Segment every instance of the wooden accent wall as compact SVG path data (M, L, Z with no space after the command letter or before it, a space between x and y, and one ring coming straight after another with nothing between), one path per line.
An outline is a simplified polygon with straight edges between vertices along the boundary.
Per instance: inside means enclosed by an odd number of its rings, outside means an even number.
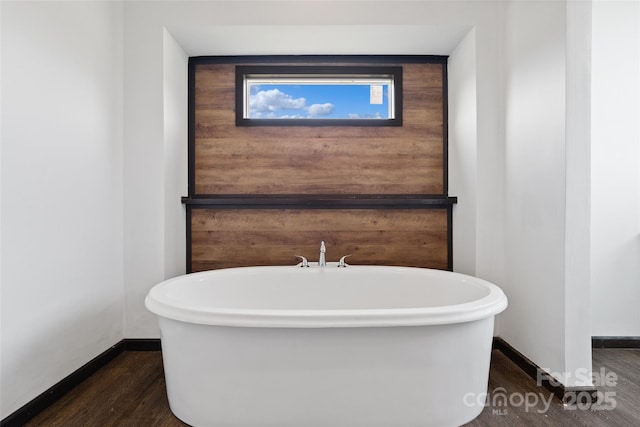
M319 241L324 240L327 248L326 257L328 261L337 261L343 255L352 254L346 262L356 264L380 264L448 269L447 240L447 209L418 210L414 209L242 209L197 209L192 214L192 266L194 271L240 266L263 265L286 265L301 262L294 255L303 255L311 262L317 262L319 254Z
M455 198L448 197L446 152L446 57L381 57L350 57L318 58L308 57L235 57L225 58L190 58L189 196L182 199L187 206L188 272L237 266L296 264L298 254L317 262L320 240L327 244L327 261L337 261L341 255L354 254L348 261L354 264L384 264L451 269L451 211ZM265 65L392 65L403 67L403 126L235 126L235 66L240 65Z
M402 127L303 126L275 127L269 126L235 127L235 64L196 64L195 93L195 194L444 194L443 137L443 64L403 64L403 123Z

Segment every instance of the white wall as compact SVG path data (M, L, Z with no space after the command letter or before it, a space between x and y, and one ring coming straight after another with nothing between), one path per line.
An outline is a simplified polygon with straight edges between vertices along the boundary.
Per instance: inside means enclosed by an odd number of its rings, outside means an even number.
M2 34L2 182L1 363L1 418L5 417L117 342L123 337L122 138L122 9L119 3L79 2L2 2L1 28Z
M125 325L125 337L132 338L158 336L157 320L144 308L144 299L151 286L164 280L165 244L171 244L164 239L165 197L164 159L165 151L163 58L164 27L156 21L155 7L161 7L161 4L142 2L127 2L124 6L125 13L124 52L124 233Z
M125 141L125 224L126 337L159 337L157 319L144 308L144 299L151 286L165 279L186 273L186 214L180 198L187 195L187 126L188 56L166 28L157 22L153 32L139 36L141 23L147 20L149 9L127 6L125 37L127 41L125 56L127 76L125 80Z
M578 373L591 368L591 341L590 278L591 254L590 250L591 224L590 200L591 196L591 139L590 134L591 106L591 66L591 12L592 6L590 1L569 1L566 7L566 69L565 192L565 285L564 325L565 372L568 377L562 382L569 386L591 385L591 378L576 378Z
M505 204L506 208L505 237L505 256L506 274L504 288L509 298L509 308L502 318L501 334L504 339L540 366L560 372L564 371L564 328L565 206L565 11L563 3L510 2L508 6L505 35Z
M163 65L164 97L163 101L164 113L164 156L165 220L164 228L165 248L164 277L173 277L185 273L186 267L186 218L185 209L182 205L180 198L188 194L188 166L187 156L188 118L185 106L188 96L188 56L169 32L165 28L163 40Z
M640 311L637 306L640 301L640 27L640 3L632 1L593 1L592 90L592 286L592 330L594 336L640 336Z
M453 259L455 271L467 274L476 275L476 269L476 182L478 178L477 163L477 136L476 61L476 44L475 29L471 29L449 56L448 63L448 106L449 128L448 134L449 194L458 196L458 202L453 211L453 246L455 250Z
M577 369L591 369L588 320L589 294L589 252L580 250L588 243L589 137L581 130L588 127L588 73L580 65L588 62L588 29L583 26L586 3L566 4L562 2L518 2L507 4L505 32L505 266L506 271L504 287L509 297L510 308L501 319L501 336L535 363L551 372L567 386L590 385L590 379L576 378Z

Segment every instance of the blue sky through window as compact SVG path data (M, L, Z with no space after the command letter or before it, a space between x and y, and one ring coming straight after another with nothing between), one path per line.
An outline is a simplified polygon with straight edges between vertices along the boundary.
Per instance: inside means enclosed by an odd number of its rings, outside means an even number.
M382 95L377 101L371 102L371 84L301 84L279 83L277 84L259 84L250 85L249 102L249 118L258 119L292 118L311 119L389 119L389 106L388 85L382 85Z

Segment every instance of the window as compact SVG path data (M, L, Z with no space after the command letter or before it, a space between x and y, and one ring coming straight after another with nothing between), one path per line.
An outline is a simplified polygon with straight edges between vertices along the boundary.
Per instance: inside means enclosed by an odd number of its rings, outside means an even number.
M237 66L236 71L236 125L243 126L275 125L280 126L302 125L309 126L334 125L361 126L398 126L402 125L401 90L402 67L398 67L278 66Z

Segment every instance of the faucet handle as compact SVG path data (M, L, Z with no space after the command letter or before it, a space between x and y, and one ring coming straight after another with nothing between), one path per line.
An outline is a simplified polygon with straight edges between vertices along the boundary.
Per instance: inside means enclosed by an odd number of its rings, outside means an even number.
M339 262L338 263L337 267L346 267L349 265L345 263L345 260L346 258L351 256L353 254L349 254L340 258Z
M295 255L295 257L301 259L300 267L309 267L309 264L307 258L303 257L305 256Z

